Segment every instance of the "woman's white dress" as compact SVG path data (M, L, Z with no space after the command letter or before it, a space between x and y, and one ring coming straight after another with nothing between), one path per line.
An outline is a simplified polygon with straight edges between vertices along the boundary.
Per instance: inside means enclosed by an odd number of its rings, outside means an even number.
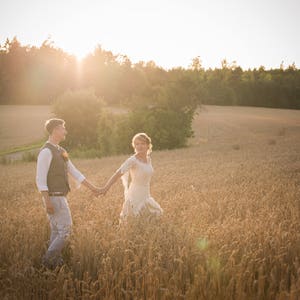
M131 215L136 216L143 212L148 212L156 215L160 215L163 211L159 204L151 197L150 192L150 183L153 172L154 171L151 162L150 157L147 163L140 161L134 154L125 161L117 171L119 171L123 174L122 176L122 180L124 187L124 196L125 198L122 210L120 214L120 218L123 219ZM129 174L131 179L129 184Z

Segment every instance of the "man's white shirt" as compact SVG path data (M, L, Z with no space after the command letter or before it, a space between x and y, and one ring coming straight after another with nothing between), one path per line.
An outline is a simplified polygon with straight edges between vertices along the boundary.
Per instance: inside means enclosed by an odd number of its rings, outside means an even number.
M48 191L47 181L47 177L50 166L52 159L52 153L50 149L48 148L43 148L38 155L37 164L36 183L39 191ZM67 165L68 173L80 184L84 179L85 181L85 176L76 168L70 160L67 161ZM55 145L51 143L52 145L57 146Z

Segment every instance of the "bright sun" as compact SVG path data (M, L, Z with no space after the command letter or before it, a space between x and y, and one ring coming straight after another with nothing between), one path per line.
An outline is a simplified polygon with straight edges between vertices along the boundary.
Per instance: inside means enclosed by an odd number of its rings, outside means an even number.
M71 54L75 56L78 61L79 61L83 60L86 56L94 51L94 49L90 48L89 48L85 45L84 44L80 45L72 45L72 43L71 42L69 46L66 45L64 48L64 50Z

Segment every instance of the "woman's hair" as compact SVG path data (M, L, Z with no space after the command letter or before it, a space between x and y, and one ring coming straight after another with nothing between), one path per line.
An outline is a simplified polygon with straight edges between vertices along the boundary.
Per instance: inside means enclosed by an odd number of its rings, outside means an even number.
M136 133L132 139L132 145L134 148L134 143L136 139L138 139L145 142L149 146L148 153L149 155L152 151L152 147L151 138L145 133L137 133L137 135Z

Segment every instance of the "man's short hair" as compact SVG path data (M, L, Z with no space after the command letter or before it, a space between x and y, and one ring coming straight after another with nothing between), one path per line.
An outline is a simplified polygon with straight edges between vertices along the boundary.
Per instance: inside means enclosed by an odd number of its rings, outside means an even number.
M65 121L63 119L53 118L48 120L45 123L45 130L50 134L52 134L53 130L56 126L63 125L65 124Z

